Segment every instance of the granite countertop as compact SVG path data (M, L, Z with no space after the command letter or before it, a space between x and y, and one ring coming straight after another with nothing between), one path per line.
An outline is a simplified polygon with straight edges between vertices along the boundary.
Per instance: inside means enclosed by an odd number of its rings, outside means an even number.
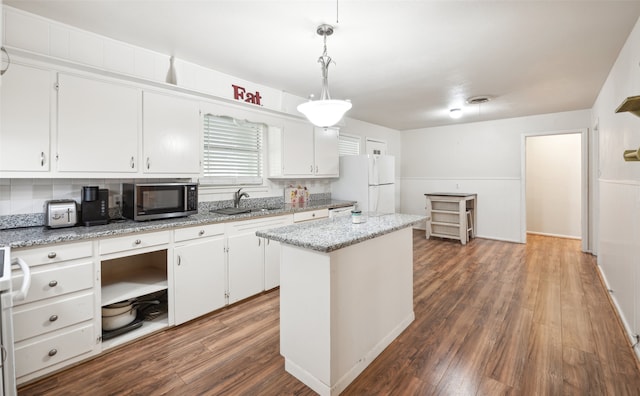
M257 231L257 236L292 245L322 252L331 252L355 244L398 230L415 225L427 219L425 215L367 213L362 215L367 218L365 223L353 224L350 216L343 216L330 219L325 219L308 223L303 223L271 229Z
M66 228L52 229L43 226L29 227L0 230L0 246L8 246L15 248L52 244L63 242L85 240L143 232L157 231L189 226L247 220L256 218L283 215L299 212L329 208L347 207L353 205L354 201L328 200L313 200L303 205L293 205L287 204L279 208L271 209L261 212L252 212L233 215L224 215L208 212L208 211L185 217L172 219L138 222L130 220L118 220L106 225L88 227L84 226L78 226Z

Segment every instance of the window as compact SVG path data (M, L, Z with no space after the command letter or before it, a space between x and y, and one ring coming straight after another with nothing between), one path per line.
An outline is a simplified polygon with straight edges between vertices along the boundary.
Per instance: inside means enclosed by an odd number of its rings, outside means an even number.
M206 184L233 185L262 184L263 166L263 152L262 147L264 131L264 125L235 119L230 117L225 117L206 114L204 118L204 140L203 171Z
M339 156L350 155L360 155L360 137L342 134L340 134L339 139L338 146Z

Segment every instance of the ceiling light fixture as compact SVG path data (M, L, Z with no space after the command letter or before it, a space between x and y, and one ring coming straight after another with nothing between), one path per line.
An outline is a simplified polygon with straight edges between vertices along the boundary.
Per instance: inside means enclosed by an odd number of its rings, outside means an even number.
M344 115L353 106L349 100L332 100L330 96L328 84L328 68L332 60L327 54L327 50L326 41L327 37L333 34L334 28L330 25L324 24L317 27L317 34L323 36L324 42L324 49L323 53L318 59L318 63L321 63L322 79L321 98L315 101L311 100L298 106L297 110L305 115L309 120L313 124L320 127L327 127L332 126L339 122Z
M458 119L462 117L463 113L462 109L458 108L451 108L449 112L449 116L453 119Z

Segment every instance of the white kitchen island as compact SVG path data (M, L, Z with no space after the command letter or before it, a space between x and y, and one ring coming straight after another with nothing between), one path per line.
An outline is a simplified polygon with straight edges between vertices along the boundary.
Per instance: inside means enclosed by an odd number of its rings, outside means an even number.
M395 214L369 214L364 224L351 224L351 217L341 217L256 232L258 236L281 242L280 329L280 350L285 359L285 369L320 395L338 395L414 320L413 301L413 258L411 226L424 221L426 216Z

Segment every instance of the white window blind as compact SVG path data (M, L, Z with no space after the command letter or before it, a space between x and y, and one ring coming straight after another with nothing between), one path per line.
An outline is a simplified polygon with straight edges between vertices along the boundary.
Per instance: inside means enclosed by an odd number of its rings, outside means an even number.
M360 137L340 134L339 139L338 146L339 156L350 155L360 155Z
M236 185L247 184L262 184L263 166L263 125L234 119L230 117L224 117L207 114L204 117L204 139L203 172L205 177L204 184Z

